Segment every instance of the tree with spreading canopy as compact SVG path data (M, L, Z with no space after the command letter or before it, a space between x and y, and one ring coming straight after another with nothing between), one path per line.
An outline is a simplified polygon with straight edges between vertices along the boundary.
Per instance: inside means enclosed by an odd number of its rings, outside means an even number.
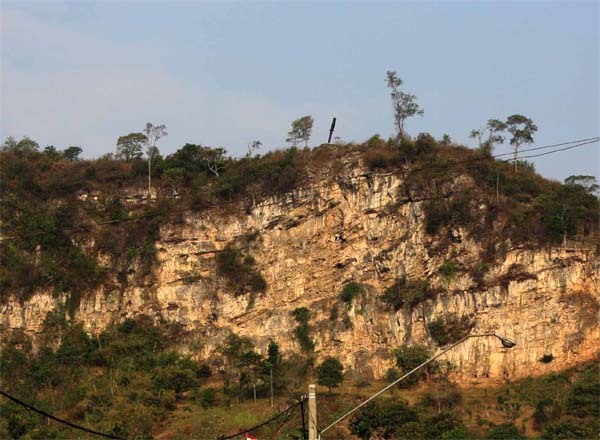
M7 151L13 151L26 153L35 152L39 151L39 144L35 141L26 136L24 136L21 140L17 141L13 136L8 136L0 149Z
M327 357L318 367L318 384L320 385L327 386L330 393L332 388L339 386L343 379L343 367L339 360L333 357Z
M314 122L312 116L307 115L293 121L291 125L292 128L288 135L289 136L286 140L286 142L291 143L293 147L296 147L300 141L304 141L306 147L308 146L308 142L311 136Z
M117 141L117 148L116 157L128 161L134 159L138 159L142 157L142 149L148 139L143 133L137 132L122 136L120 136Z
M417 104L415 95L406 93L400 90L400 86L404 83L395 71L387 71L386 77L387 85L391 90L391 95L394 113L395 124L397 128L399 138L404 138L406 134L404 128L404 124L406 119L413 116L418 115L420 116L424 114L424 110Z
M597 193L600 187L597 183L597 180L595 176L587 175L571 175L564 180L565 185L577 185L582 187L589 193Z
M514 147L514 155L515 171L517 168L518 155L520 146L524 144L530 144L534 142L533 135L538 129L531 119L525 116L518 114L513 114L507 118L505 125L506 125L506 129L512 136L509 143Z
M76 161L79 160L79 156L82 152L82 148L78 146L71 146L67 148L62 152L62 157L66 160L72 161Z
M489 119L483 129L475 129L470 132L470 137L478 140L479 148L482 153L489 156L493 155L493 150L494 144L502 144L506 138L500 133L506 131L507 127L506 123L497 119Z

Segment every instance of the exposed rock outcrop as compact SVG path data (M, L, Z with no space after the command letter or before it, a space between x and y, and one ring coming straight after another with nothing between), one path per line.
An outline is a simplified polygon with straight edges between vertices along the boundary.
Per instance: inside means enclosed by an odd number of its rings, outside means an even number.
M211 357L229 331L252 338L258 349L264 351L271 337L285 350L300 350L293 331L297 324L289 312L301 306L311 311L309 323L318 359L331 354L361 374L381 377L392 363L391 350L406 342L424 343L437 349L426 325L439 316L470 316L475 323L472 333L496 331L518 341L514 349L504 349L494 337L471 339L450 352L446 358L456 367L453 374L465 383L544 374L587 361L596 355L600 341L598 314L600 298L598 260L591 250L539 249L506 249L478 282L474 282L473 270L480 262L481 245L463 230L452 230L452 246L444 248L424 232L423 201L398 202L399 176L357 174L343 180L321 179L313 186L279 198L269 199L249 209L212 210L186 214L180 223L164 225L157 245L158 260L151 283L132 285L123 291L105 288L84 296L75 315L90 332L100 332L110 321L143 313L180 323L187 332L185 348L202 357ZM228 245L236 245L255 258L257 266L269 285L265 294L233 295L216 272L215 254ZM23 304L13 300L2 306L0 321L4 329L22 329L32 334L41 331L44 318L59 302L47 292L39 292ZM409 279L428 279L439 291L435 298L394 311L379 299L384 290L404 275ZM349 306L339 300L339 294L346 282L358 281L367 287ZM452 257L463 268L452 277L441 276L439 266ZM539 362L540 357L552 354L552 363ZM339 316L330 313L337 306Z

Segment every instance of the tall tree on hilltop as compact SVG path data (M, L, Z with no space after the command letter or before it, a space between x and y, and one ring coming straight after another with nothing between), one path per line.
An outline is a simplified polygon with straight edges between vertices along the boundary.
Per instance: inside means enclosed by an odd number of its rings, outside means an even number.
M71 161L75 161L79 160L79 156L82 152L82 148L78 146L71 146L67 148L62 152L63 159Z
M255 140L248 144L248 152L246 156L247 157L249 158L252 157L253 153L254 152L258 150L262 146L262 142L258 140Z
M515 171L517 168L517 164L519 149L522 144L529 144L533 143L533 135L538 129L531 119L519 114L515 114L508 117L506 123L507 130L512 136L510 143L514 148L514 155Z
M220 171L224 168L227 160L227 151L221 147L212 148L210 147L202 147L200 156L202 161L205 163L209 171L212 172L217 178L220 174Z
M131 133L127 135L119 137L117 141L117 146L116 157L128 161L141 158L142 154L142 149L145 144L147 140L147 136L142 133L136 132L138 133Z
M27 153L35 152L39 151L39 145L37 142L26 136L24 136L21 140L17 141L13 136L9 136L2 145L1 149L5 151L13 151Z
M470 137L478 139L479 147L480 150L483 154L491 156L493 153L493 148L495 143L502 144L506 138L499 133L506 131L507 127L506 123L497 119L489 119L484 129L471 130ZM486 133L487 135L487 139L485 139Z
M312 116L307 115L293 121L291 125L292 128L288 135L289 136L286 140L286 142L291 143L293 147L296 147L300 141L304 141L306 147L308 146L308 142L311 136L314 121Z
M156 142L161 138L168 135L165 124L154 126L152 123L148 122L145 127L144 132L146 139L145 143L148 162L148 198L151 194L151 166L152 158L158 154L158 149L156 146Z
M387 71L386 77L387 85L391 90L391 95L394 112L395 125L398 131L398 136L401 138L405 137L404 123L407 118L417 115L421 116L425 113L416 102L416 96L404 92L399 89L403 82L397 75L396 71Z
M597 180L595 176L587 175L572 175L564 179L565 185L576 185L580 186L584 188L586 192L593 194L598 193L600 187L597 183Z

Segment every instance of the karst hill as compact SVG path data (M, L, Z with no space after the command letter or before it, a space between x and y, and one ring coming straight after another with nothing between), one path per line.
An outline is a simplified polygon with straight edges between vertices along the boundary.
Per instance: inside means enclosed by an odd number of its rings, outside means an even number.
M47 334L48 317L60 313L92 335L127 319L147 319L173 327L171 336L178 350L217 368L221 361L223 344L232 334L249 339L261 354L273 340L283 352L322 359L334 354L346 368L366 377L381 378L393 363L392 350L404 344L422 344L434 351L470 333L498 332L518 342L514 349L505 349L493 338L475 338L448 354L454 376L463 383L478 383L558 371L594 358L599 344L598 200L577 177L564 184L539 177L529 162L503 162L483 152L440 142L425 134L413 140L385 141L376 136L361 145L325 145L312 149L287 149L239 159L228 158L210 148L188 143L172 155L154 161L151 191L148 195L146 161L110 159L65 161L37 152L4 151L0 154L2 211L0 336L5 340L20 334L35 342ZM215 157L220 157L219 168L210 167Z

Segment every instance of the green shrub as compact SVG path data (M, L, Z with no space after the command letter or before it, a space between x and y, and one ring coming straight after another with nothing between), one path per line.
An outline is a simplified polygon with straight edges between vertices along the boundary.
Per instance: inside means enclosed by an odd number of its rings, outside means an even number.
M297 308L292 311L292 315L296 321L300 324L307 324L310 317L310 311L305 307L299 307L301 308Z
M434 150L437 145L435 138L431 134L427 133L420 133L417 137L415 144L415 153L418 155L422 155L430 153Z
M479 287L484 287L484 279L485 275L489 272L490 268L489 264L485 263L480 263L474 267L471 271L471 275L475 283Z
M457 261L453 260L447 260L439 267L438 271L443 277L450 280L454 278L456 274L460 269L460 265Z
M451 430L447 431L442 434L442 440L469 440L472 438L464 427L456 427Z
M598 391L600 388L600 377L598 364L585 369L569 391L566 403L566 413L578 418L589 417L597 417L600 412L600 401L598 398Z
M560 421L553 423L547 426L542 436L543 439L556 440L587 439L597 438L598 432L597 426L593 424L585 424L578 420L569 419L571 420Z
M508 268L506 273L499 278L500 285L506 289L512 281L521 282L528 280L537 280L537 276L528 272L523 264L514 263Z
M233 291L235 295L241 295L249 292L254 293L262 293L266 291L268 287L267 283L263 276L256 270L255 266L256 262L253 256L247 255L242 259L241 251L233 247L228 247L217 253L216 261L217 265L217 274L227 280L228 287Z
M205 363L202 363L198 368L196 372L196 377L201 378L207 378L211 376L212 375L212 371L209 365Z
M441 346L456 342L465 337L473 327L475 323L472 318L468 316L464 316L460 318L454 315L447 315L449 316L440 317L430 322L427 327L431 337Z
M391 307L396 311L403 307L405 305L414 306L426 300L434 297L436 293L429 285L429 283L425 280L408 280L404 277L395 281L393 285L385 290L384 294L380 296L380 300Z
M425 220L425 229L427 234L432 235L437 235L442 227L463 227L471 230L477 223L472 206L473 196L468 190L464 190L448 198L443 198L431 200L424 204Z
M432 353L423 345L404 345L393 350L393 355L395 358L397 367L400 369L401 374L405 374L412 370L430 358ZM406 378L399 384L402 386L410 386L414 385L424 378L435 372L437 368L437 363L434 361Z
M339 311L337 305L333 305L330 311L329 320L333 322L337 321L339 315Z
M372 402L366 405L350 418L349 426L351 433L362 439L369 439L376 433L384 438L395 438L398 430L405 424L418 421L418 414L411 408L405 400L399 399L391 400L387 399L376 403Z
M206 388L199 391L197 399L198 403L204 408L208 408L214 406L216 402L217 393L215 388Z
M371 170L384 170L394 168L399 168L404 162L404 157L400 155L400 150L396 148L383 147L375 149L369 149L365 154L365 160L367 167Z
M438 439L443 438L444 434L459 429L464 429L463 425L456 415L449 412L440 412L432 416L423 421L424 429L424 434L423 438L434 439ZM402 434L401 430L398 434Z
M371 149L379 148L385 145L385 141L381 138L379 134L375 134L375 135L368 139L367 143L366 143L368 148Z
M395 368L392 367L387 369L385 375L385 380L390 383L394 382L396 380L400 377L399 371Z
M524 438L520 433L517 427L512 423L506 423L499 425L495 426L490 430L488 434L487 439L492 440L511 440L522 439Z
M308 309L304 307L294 309L291 313L294 318L299 325L294 329L294 334L300 345L301 349L305 352L311 352L314 348L314 342L310 336L310 326L308 325L308 321L310 317L310 313Z
M463 397L460 391L456 385L448 383L442 383L435 386L431 391L427 391L421 398L421 403L423 406L439 410L443 409L446 410L451 410L462 403Z
M327 357L317 368L318 380L318 384L323 386L327 386L329 390L340 385L343 379L343 366L337 358Z
M178 394L190 389L196 385L194 378L194 372L188 369L183 368L179 366L171 365L172 366L163 367L159 369L154 378L154 384L157 389L162 390L166 389L171 390Z
M349 306L351 305L354 298L359 295L364 294L365 290L364 286L362 284L355 282L350 282L345 285L342 291L339 296L341 300Z

